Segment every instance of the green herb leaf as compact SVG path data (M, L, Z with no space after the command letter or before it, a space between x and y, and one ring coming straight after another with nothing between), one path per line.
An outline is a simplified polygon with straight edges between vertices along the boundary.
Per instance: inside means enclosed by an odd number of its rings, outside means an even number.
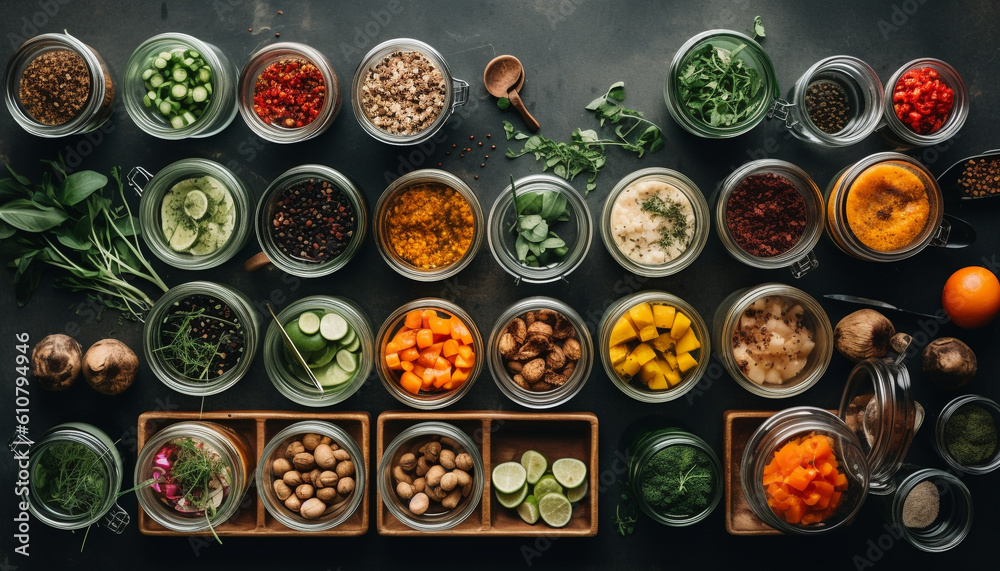
M509 98L502 97L497 100L497 105L499 109L504 110L508 109L511 104Z
M99 173L92 171L79 171L68 176L64 179L61 185L57 188L55 198L62 203L71 206L76 204L87 198L96 191L102 189L107 185L108 181L107 177Z
M758 37L762 38L766 36L764 26L763 27L761 16L755 16L753 21L754 35L754 40Z
M47 206L42 206L32 201L23 198L10 201L0 207L0 219L18 229L28 232L44 232L61 224L69 217L66 212Z

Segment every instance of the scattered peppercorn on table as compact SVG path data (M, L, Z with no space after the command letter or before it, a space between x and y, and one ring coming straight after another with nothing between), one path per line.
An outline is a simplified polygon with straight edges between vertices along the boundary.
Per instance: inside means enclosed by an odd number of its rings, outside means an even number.
M773 64L782 96L811 65L832 55L851 55L867 62L888 89L883 116L932 136L960 106L960 90L918 65L890 87L885 83L908 62L935 58L949 63L966 81L969 115L958 137L903 151L937 175L953 164L997 146L1000 120L991 113L1000 77L989 72L1000 6L983 0L955 4L909 1L878 3L848 0L831 19L807 3L659 2L484 2L387 0L354 4L170 0L159 3L17 0L5 3L6 59L32 36L67 30L106 63L115 98L108 121L88 133L51 138L28 134L10 113L0 113L0 159L31 181L41 180L42 161L63 157L68 172L142 166L155 173L179 159L206 158L230 169L249 188L251 212L272 180L298 165L326 165L354 183L365 204L330 188L330 201L291 199L267 219L282 229L272 250L297 260L326 259L350 250L351 260L328 276L299 278L272 266L250 273L241 264L261 249L254 239L234 258L208 270L184 270L143 252L169 287L204 279L244 293L258 312L261 338L275 313L309 295L339 296L358 304L374 332L397 308L426 297L455 305L470 319L424 309L408 315L371 354L372 372L352 396L332 406L312 409L286 398L269 380L262 350L256 350L248 374L224 392L203 398L184 395L159 382L143 352L143 324L122 320L82 294L52 287L55 271L47 271L28 305L17 307L11 268L0 282L4 313L0 361L8 372L0 426L34 440L60 422L89 422L116 440L124 465L123 490L131 488L137 455L137 418L147 411L166 417L210 412L214 422L226 422L227 411L369 414L366 533L352 526L348 537L317 539L301 534L252 540L228 535L218 544L211 535L162 537L140 534L134 493L117 500L133 521L118 536L101 525L75 535L49 527L22 509L15 493L0 499L0 567L13 569L92 568L192 569L249 568L344 569L439 565L444 557L478 568L637 568L729 566L735 554L764 552L777 540L783 556L831 569L925 566L927 559L880 516L877 495L869 495L854 523L823 537L739 538L726 533L728 499L698 524L669 528L621 504L632 441L645 433L673 426L703 438L719 458L725 458L723 415L728 410L774 411L801 405L836 409L853 364L835 353L823 377L808 391L780 400L754 395L739 385L720 364L713 322L721 301L734 291L772 281L789 284L818 299L833 324L856 308L823 298L828 292L858 295L931 314L940 309L943 283L958 268L978 264L1000 273L1000 228L995 201L959 201L963 188L942 188L945 212L972 223L978 238L968 249L929 248L903 261L877 262L850 257L824 236L813 251L821 264L798 280L785 269L763 269L734 260L714 230L692 265L664 278L628 272L601 244L601 213L610 190L632 172L649 167L671 168L693 181L711 205L718 184L744 162L772 157L799 166L823 192L844 167L893 148L878 133L848 147L832 149L796 139L779 120L765 120L743 135L725 140L699 138L679 127L668 112L663 95L670 62L685 40L709 29L730 29L753 36L753 17L760 14L767 36L757 39ZM419 419L469 411L525 412L495 384L488 361L494 348L483 342L506 309L529 296L553 297L578 313L590 336L574 335L598 364L571 399L541 413L594 412L599 428L589 494L571 508L592 517L597 534L554 533L542 523L517 527L535 535L508 536L491 528L494 522L522 523L515 511L487 501L471 519L479 531L408 538L379 533L375 424L380 413L396 410ZM662 130L664 148L639 155L611 145L586 201L594 228L590 249L572 275L549 283L517 283L466 228L472 203L417 187L441 214L429 221L400 209L390 247L413 266L429 271L475 253L470 263L449 278L418 282L389 265L375 245L373 207L389 184L414 169L444 169L468 185L482 207L492 204L511 181L544 171L532 155L505 159L506 148L523 149L527 141L505 140L503 121L525 130L515 112L501 110L480 81L486 63L503 52L516 55L526 68L520 95L552 141L568 142L575 128L614 140L614 125L603 125L584 107L616 80L627 84L627 102ZM153 137L135 124L124 107L126 62L140 44L163 32L187 34L217 49L236 67L221 75L234 84L251 55L270 44L296 41L326 56L338 79L296 55L279 58L251 79L248 113L211 136L169 140ZM351 78L369 49L394 38L415 38L433 47L449 68L426 78L455 101L468 81L468 96L435 135L416 145L389 145L373 137L350 111L342 112L318 136L288 144L264 141L245 121L265 122L273 129L309 129L329 121L321 108L352 100ZM114 336L140 355L139 379L124 393L110 398L80 386L47 393L25 376L22 353L51 333L66 333L86 345ZM957 392L934 388L910 359L911 393L927 413L905 460L921 467L949 469L934 449L934 423L944 404L967 392L1000 401L1000 353L994 350L1000 322L969 331L946 321L884 312L920 349L936 337L957 336L979 357L979 375ZM760 177L745 190L768 190L778 208L757 213L741 194L730 200L728 221L747 254L779 255L809 236L800 223L810 215L781 179ZM837 503L840 467L803 465L790 448L761 482L787 521L820 521ZM534 448L554 459L576 455L544 448L555 440L568 449L590 449L585 432L557 421L521 422L463 417L456 422L481 449L504 444L503 462ZM43 128L62 129L80 114L103 113L102 102L83 106L105 79L70 82L51 100L45 80L8 86ZM962 476L977 512L968 537L933 563L958 568L990 559L994 537L988 511L1000 501L999 473ZM224 80L217 69L185 68L185 56L149 74L186 92L175 111L166 89L141 87L137 101L151 90L167 115L209 109L204 116L224 124L212 106ZM912 240L912 217L883 212L877 199L848 212L847 226L874 249ZM859 93L817 82L804 106L820 131L849 128ZM402 393L466 392L446 409L418 412L406 407L379 379L388 370ZM648 290L668 292L692 307L692 312L653 301L630 304L602 342L601 317L617 300ZM977 197L998 192L983 181L998 170L997 164L976 161L964 189ZM237 517L277 529L251 488ZM26 484L18 458L0 461L0 482L9 493ZM433 103L379 112L403 121L407 110L424 123L449 112ZM258 451L276 434L269 424L241 416L228 422L245 423ZM73 69L80 61L50 50L30 68ZM645 393L685 392L666 402L642 402L620 389L619 382ZM793 444L829 461L821 440L804 438ZM878 181L859 181L856 190L880 195ZM357 250L347 244L358 227L367 235ZM690 324L698 317L711 333L699 336ZM413 245L434 240L442 247L430 252ZM709 217L693 221L691 228L718 225ZM583 196L587 175L570 182ZM487 473L483 498L496 498ZM0 237L10 227L0 208ZM316 226L334 229L323 243ZM940 511L944 514L950 494L940 493ZM134 214L139 198L125 189Z

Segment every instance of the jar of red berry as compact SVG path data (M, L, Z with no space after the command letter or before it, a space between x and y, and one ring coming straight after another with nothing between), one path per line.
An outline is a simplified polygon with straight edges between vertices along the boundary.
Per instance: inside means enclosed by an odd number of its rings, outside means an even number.
M884 124L878 129L879 134L896 149L904 149L933 145L954 137L967 119L969 104L967 90L964 82L956 69L939 59L923 58L909 62L896 71L886 84L883 105Z

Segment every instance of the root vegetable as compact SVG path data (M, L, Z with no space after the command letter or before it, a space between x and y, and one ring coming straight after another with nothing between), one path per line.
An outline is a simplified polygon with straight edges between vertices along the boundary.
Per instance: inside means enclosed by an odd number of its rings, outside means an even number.
M41 388L51 391L61 391L67 389L79 378L82 368L83 351L81 345L74 338L61 334L53 334L45 337L34 346L31 356L32 373L35 380Z
M103 394L110 395L116 395L122 393L132 385L138 370L138 357L126 344L114 339L103 339L92 345L84 355L82 362L82 369L83 375L92 388Z
M921 368L931 382L938 387L946 389L954 389L961 388L973 379L977 372L978 366L976 355L969 346L960 340L952 337L944 337L932 341L923 351L921 362Z
M410 511L416 515L421 515L426 512L429 506L429 497L424 493L416 493L411 498L408 505Z
M321 500L317 498L310 498L301 505L299 512L304 519L316 519L322 516L327 508L326 504Z
M846 316L837 324L834 330L834 340L836 349L845 357L852 361L857 362L871 358L879 358L885 356L890 348L890 341L895 333L894 327L890 320L880 313L871 309L861 309Z

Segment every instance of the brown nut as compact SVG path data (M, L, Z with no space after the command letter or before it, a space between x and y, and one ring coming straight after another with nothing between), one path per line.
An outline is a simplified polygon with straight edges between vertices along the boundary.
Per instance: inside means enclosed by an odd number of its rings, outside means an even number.
M303 502L299 510L301 516L306 519L316 519L322 516L327 508L326 504L321 500L317 498L311 498Z
M287 472L293 469L291 462L286 458L279 458L274 460L272 464L272 475L276 477L281 477Z
M288 497L292 495L292 489L282 480L275 480L273 483L273 488L275 493L277 497L280 501L285 501Z
M440 502L449 494L440 488L440 486L426 488L425 492L432 500Z
M506 326L506 332L510 333L513 337L515 342L519 344L524 342L527 335L527 324L520 318L515 318Z
M305 481L307 479L307 483L315 485L315 481L316 483L321 477L322 471L317 468L311 471L306 475L303 476Z
M311 433L303 436L301 441L306 451L312 452L319 445L321 438L320 434Z
M454 469L451 473L455 475L458 481L458 485L463 487L467 485L472 482L472 478L469 473L462 469Z
M567 377L572 376L574 369L575 371L576 363L575 361L569 361L565 365L560 372Z
M430 469L431 465L423 455L417 461L416 473L418 477L420 476L424 476L429 469Z
M438 486L446 471L441 465L433 465L428 471L425 477L427 485L431 487Z
M302 501L295 495L290 495L284 502L285 506L289 509L293 511L298 512L302 505Z
M396 491L397 495L400 499L407 500L413 497L416 492L413 485L405 482L400 482L397 484Z
M413 484L415 492L424 492L426 487L426 479L423 477L419 477L414 480Z
M524 378L522 374L518 373L512 377L514 383L522 388L526 390L531 390L531 384L527 382Z
M318 479L312 482L315 487L319 488L335 486L339 478L335 472L327 470L320 473Z
M519 361L510 360L505 365L508 371L514 374L517 374L521 372L523 368L523 363Z
M558 345L554 345L546 355L545 358L545 365L551 370L558 370L565 366L567 359L562 349Z
M292 460L293 465L300 471L307 471L312 470L315 466L315 460L314 455L308 452L302 452L295 455Z
M554 324L558 315L556 311L547 308L543 308L538 310L535 312L536 320L544 322L550 325Z
M354 465L351 460L347 460L340 462L338 462L335 469L338 477L343 478L349 476L353 476L355 472Z
M424 458L426 458L429 463L434 463L438 461L438 458L442 448L441 444L438 442L429 442L426 447L424 451Z
M455 462L456 455L453 451L448 449L443 449L439 456L439 462L441 466L448 470L452 470L456 467Z
M355 480L351 477L344 477L339 480L337 486L337 491L339 495L346 496L350 495L354 491L355 485Z
M534 334L536 335L529 335L514 357L515 360L526 361L533 359L549 349L552 344L547 336Z
M334 459L335 457L337 461L351 460L349 452L343 449L338 448L333 450Z
M337 495L337 491L335 486L331 487L326 487L321 489L317 489L315 497L325 502L330 503L335 499Z
M441 437L439 442L443 448L446 448L454 450L462 448L461 447L458 442L453 439L449 437Z
M561 314L557 314L556 320L553 326L553 336L557 339L564 339L574 337L576 336L576 332L575 328L570 321Z
M404 470L408 472L414 470L416 466L417 462L416 457L413 453L407 453L400 457L399 466Z
M408 505L409 510L416 515L421 515L426 512L429 506L429 497L423 493L416 493L411 498Z
M335 445L331 443L333 442L331 437L327 436L322 436L318 444L324 444L332 446L336 446Z
M413 480L411 476L404 471L401 466L398 465L393 468L393 476L397 483L404 482L408 484L412 484Z
M466 453L461 453L456 456L455 464L457 468L466 472L471 472L473 468L474 463L470 454Z
M285 484L294 489L295 488L304 483L304 481L301 473L295 470L292 470L285 473L282 478Z
M462 493L460 489L454 489L444 497L441 501L441 505L445 508L450 510L455 509L458 505L462 497Z
M295 488L295 495L301 500L305 500L310 498L314 496L315 489L312 485L308 484L303 484Z
M538 392L553 390L557 386L546 382L544 380L531 384L531 390Z
M461 492L462 497L468 497L472 491L473 483L470 481L468 484L462 487Z
M326 444L320 444L314 449L313 454L317 466L323 469L331 469L335 466L337 461L334 455L334 451Z
M550 385L557 386L561 386L567 382L568 377L562 374L550 370L545 372L544 377L544 382Z
M287 446L285 454L286 458L291 461L298 454L306 451L302 443L298 441L295 441Z
M545 359L540 358L535 358L525 364L520 375L529 383L534 383L542 380L545 375L546 369Z
M501 355L506 358L511 358L515 353L518 347L514 337L510 332L504 332L498 340L498 350Z
M539 320L528 326L527 333L529 337L533 335L541 335L547 337L551 337L553 333L552 326L543 321Z
M563 341L562 350L568 360L576 361L581 358L582 350L580 343L574 338L570 338Z
M447 492L450 492L455 489L459 482L459 479L457 475L451 472L448 472L441 477L440 481L440 485L441 489Z

